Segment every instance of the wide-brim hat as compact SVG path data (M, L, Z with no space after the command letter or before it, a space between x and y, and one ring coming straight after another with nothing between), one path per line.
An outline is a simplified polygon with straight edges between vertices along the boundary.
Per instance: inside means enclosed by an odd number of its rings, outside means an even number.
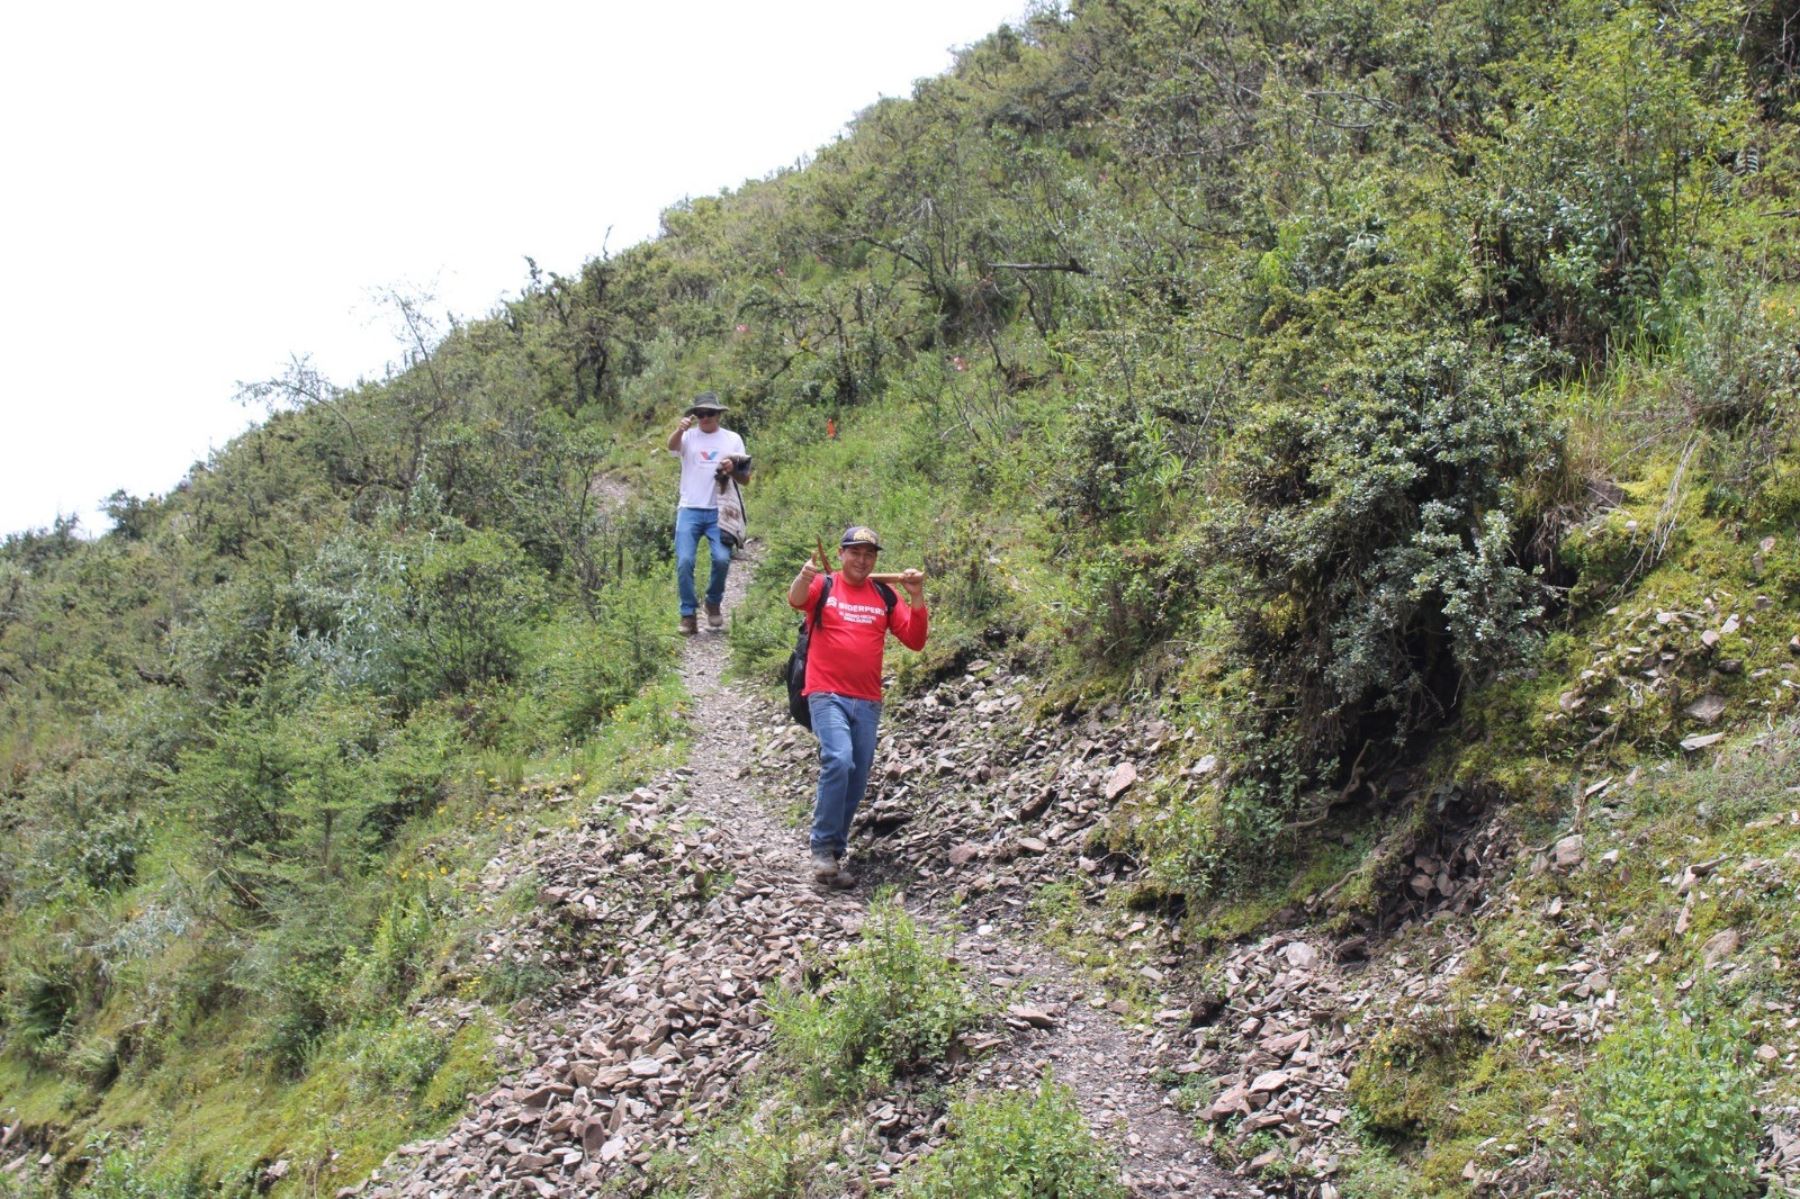
M874 530L866 526L850 526L845 530L840 543L840 548L848 548L854 546L866 546L878 551L882 548Z
M716 393L710 391L699 394L684 414L692 416L707 412L722 413L728 411L728 406L720 402Z

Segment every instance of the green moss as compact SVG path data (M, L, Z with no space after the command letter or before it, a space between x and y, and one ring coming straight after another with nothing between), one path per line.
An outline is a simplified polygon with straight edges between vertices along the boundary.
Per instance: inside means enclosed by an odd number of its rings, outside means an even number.
M14 1054L0 1055L0 1113L7 1123L21 1121L28 1126L55 1127L67 1125L92 1106L92 1097L83 1086L54 1071L39 1068Z
M1371 1130L1404 1141L1418 1140L1445 1122L1449 1102L1481 1053L1488 1035L1480 1026L1455 1014L1439 1013L1414 1026L1389 1028L1378 1034L1360 1053L1349 1077L1349 1096L1357 1113Z
M446 1056L420 1097L420 1109L428 1120L449 1120L461 1114L469 1096L479 1094L491 1088L499 1078L499 1063L494 1044L495 1025L484 1016L462 1026L452 1039Z

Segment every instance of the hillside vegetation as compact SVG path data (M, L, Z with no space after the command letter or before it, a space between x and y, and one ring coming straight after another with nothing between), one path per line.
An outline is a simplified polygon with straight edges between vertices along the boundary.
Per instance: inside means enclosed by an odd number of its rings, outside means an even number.
M933 642L901 665L902 691L998 656L1044 682L1035 720L1154 714L1180 748L1098 834L1136 868L1094 907L1151 911L1187 930L1191 966L1303 908L1336 933L1380 937L1420 914L1419 853L1497 818L1518 851L1494 872L1460 1008L1443 1028L1379 1036L1352 1082L1359 1169L1336 1194L1467 1194L1478 1146L1509 1141L1542 1149L1516 1193L1759 1195L1758 1162L1794 1139L1800 836L1794 752L1800 655L1800 12L1791 4L1117 0L1040 9L960 53L953 71L869 108L807 164L666 211L661 237L563 275L531 270L519 297L478 320L437 325L424 298L394 297L405 368L346 389L304 363L244 391L269 417L158 498L112 497L113 530L87 541L70 524L8 538L0 567L0 1112L58 1148L62 1185L100 1194L244 1192L276 1158L318 1163L280 1189L353 1183L398 1143L445 1123L507 1068L491 1034L541 979L478 953L506 915L473 885L500 840L563 819L546 794L624 790L681 757L666 432L695 391L718 389L759 465L746 498L767 565L730 630L742 676L771 679L793 628L780 592L816 539L857 520L932 576ZM1559 998L1567 958L1602 943L1615 958L1608 1021L1553 1061L1508 1056L1511 1031Z

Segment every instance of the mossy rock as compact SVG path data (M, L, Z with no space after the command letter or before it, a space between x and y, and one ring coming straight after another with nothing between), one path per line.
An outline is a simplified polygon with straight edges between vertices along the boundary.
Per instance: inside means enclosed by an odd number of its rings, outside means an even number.
M1441 1117L1439 1109L1477 1060L1490 1038L1484 1028L1464 1016L1447 1013L1430 1017L1416 1027L1387 1029L1365 1047L1350 1075L1349 1092L1352 1104L1371 1129L1398 1139L1419 1140Z

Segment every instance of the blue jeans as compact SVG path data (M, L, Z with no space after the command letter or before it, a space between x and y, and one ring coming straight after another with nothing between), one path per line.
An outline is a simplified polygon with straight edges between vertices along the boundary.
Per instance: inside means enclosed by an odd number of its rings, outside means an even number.
M842 855L846 848L852 821L864 793L871 770L881 709L881 703L829 693L816 693L808 697L814 732L818 739L820 770L810 842L812 850Z
M680 507L677 513L675 529L676 570L681 616L695 616L698 608L694 583L694 575L699 541L704 537L711 545L711 573L706 594L706 603L715 608L721 604L732 553L721 541L716 509Z

